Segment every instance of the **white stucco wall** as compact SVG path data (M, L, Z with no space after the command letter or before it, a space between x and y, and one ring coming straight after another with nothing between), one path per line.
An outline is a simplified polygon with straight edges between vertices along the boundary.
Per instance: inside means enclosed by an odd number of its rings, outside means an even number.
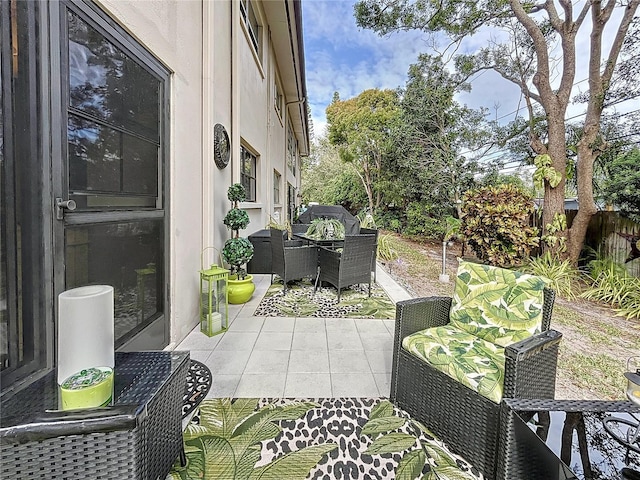
M269 42L267 19L259 5L258 10L263 23L262 36L264 52L259 66L241 23L238 2L185 0L100 0L99 4L123 27L173 72L170 81L169 190L169 294L170 341L175 345L180 342L198 322L198 271L201 267L201 250L210 245L220 250L230 234L221 221L231 206L226 197L227 186L240 180L239 168L240 138L260 156L257 181L258 202L241 205L249 212L251 222L243 236L264 228L273 212L273 166L282 174L281 193L281 215L285 215L288 173L286 167L286 106L282 123L278 118L273 103L276 70L275 53ZM213 128L216 123L222 124L230 135L232 152L230 164L224 169L218 169L213 160ZM205 264L217 260L216 253L205 254Z

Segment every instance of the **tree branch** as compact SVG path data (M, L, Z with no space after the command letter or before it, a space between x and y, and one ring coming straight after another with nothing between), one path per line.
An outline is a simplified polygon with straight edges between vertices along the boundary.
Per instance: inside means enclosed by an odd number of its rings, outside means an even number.
M578 31L587 15L591 7L591 2L587 1L584 5L575 22L574 21L573 29L576 33Z
M547 0L544 5L543 9L547 11L549 18L550 23L557 32L562 33L563 27L563 22L559 16L554 4L553 0Z
M608 55L605 68L602 77L603 82L608 85L614 72L618 57L621 51L625 37L634 18L636 12L640 4L640 0L631 0L626 9Z
M537 59L537 71L534 76L533 81L541 96L540 98L546 102L550 103L554 103L554 95L550 84L549 71L549 58L546 41L544 35L534 20L527 14L519 0L509 0L509 3L518 21L522 24L533 41Z
M559 2L565 14L565 26L569 26L573 20L573 6L571 1L569 0L559 0Z

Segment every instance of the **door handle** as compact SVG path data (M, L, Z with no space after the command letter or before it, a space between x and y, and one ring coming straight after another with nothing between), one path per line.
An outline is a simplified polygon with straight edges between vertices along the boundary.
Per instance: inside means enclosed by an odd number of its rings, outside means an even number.
M75 210L77 206L75 200L64 200L61 198L56 198L55 201L56 215L56 219L60 220L64 220L64 210L73 211Z

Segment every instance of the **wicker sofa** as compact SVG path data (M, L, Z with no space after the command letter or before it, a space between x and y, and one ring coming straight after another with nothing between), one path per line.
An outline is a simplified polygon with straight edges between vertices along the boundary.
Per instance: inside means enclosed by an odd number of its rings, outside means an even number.
M549 329L553 304L555 296L552 290L543 287L540 292L542 303L538 331L524 339L495 349L503 355L504 367L503 379L500 383L501 395L497 395L479 381L479 388L475 389L454 378L423 358L403 347L404 339L418 333L427 333L451 326L452 298L446 297L417 298L397 303L390 398L392 402L426 425L433 433L480 470L487 479L495 479L498 451L498 442L500 427L500 398L553 398L558 350L561 334ZM454 351L444 352L443 357L455 355ZM460 273L456 283L456 291L460 280Z

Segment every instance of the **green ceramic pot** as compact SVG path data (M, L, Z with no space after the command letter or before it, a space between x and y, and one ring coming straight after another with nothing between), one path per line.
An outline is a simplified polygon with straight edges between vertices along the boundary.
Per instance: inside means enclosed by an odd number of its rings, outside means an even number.
M242 304L247 302L251 297L255 290L255 286L252 275L246 275L244 279L238 280L236 275L230 275L228 281L228 302L231 304Z

